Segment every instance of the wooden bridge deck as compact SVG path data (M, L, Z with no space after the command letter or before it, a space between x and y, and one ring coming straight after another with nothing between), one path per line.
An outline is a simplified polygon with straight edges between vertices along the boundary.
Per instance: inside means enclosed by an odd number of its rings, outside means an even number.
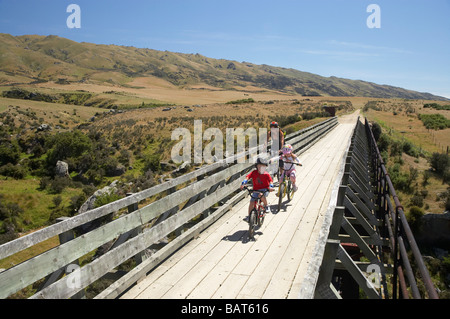
M255 241L248 241L247 236L248 225L244 219L247 214L249 197L240 202L218 221L164 262L122 296L123 299L196 298L256 299L265 298L279 299L286 298L298 298L304 279L313 256L335 184L357 119L358 113L339 119L340 125L299 157L304 166L297 169L299 189L290 203L286 202L281 211L277 212L277 197L272 192L268 200L272 212L266 216L264 224L257 232Z

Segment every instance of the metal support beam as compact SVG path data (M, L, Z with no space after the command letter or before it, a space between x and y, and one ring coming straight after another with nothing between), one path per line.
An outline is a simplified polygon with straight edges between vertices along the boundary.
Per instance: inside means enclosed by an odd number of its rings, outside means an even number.
M337 256L341 261L344 266L349 272L356 281L361 289L362 289L370 299L379 299L381 298L379 294L372 283L367 279L363 273L351 258L345 250L340 244L337 251Z

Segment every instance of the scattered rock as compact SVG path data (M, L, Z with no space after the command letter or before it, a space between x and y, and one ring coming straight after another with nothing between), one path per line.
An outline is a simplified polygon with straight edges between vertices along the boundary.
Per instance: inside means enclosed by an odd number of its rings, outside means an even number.
M51 130L51 126L47 124L41 124L37 129L38 132L45 131L49 131Z
M232 62L228 64L227 69L230 70L236 70L236 65Z
M116 180L108 186L96 191L92 196L88 198L88 199L80 208L77 214L81 214L86 212L95 208L95 203L98 197L102 196L106 194L111 194L117 191L117 185L119 181Z
M56 176L61 177L69 177L69 167L67 163L62 161L58 161L55 168L55 172Z

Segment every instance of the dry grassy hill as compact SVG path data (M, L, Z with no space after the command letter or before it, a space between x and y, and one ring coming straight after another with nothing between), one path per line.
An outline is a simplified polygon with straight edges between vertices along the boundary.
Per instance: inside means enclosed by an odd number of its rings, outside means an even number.
M104 92L116 87L136 97L176 103L204 103L201 101L193 102L193 99L209 97L204 102L223 102L241 97L245 94L257 94L271 100L276 96L356 96L386 98L398 98L440 100L444 98L390 86L333 77L328 78L297 70L250 63L208 58L199 54L185 54L112 45L99 45L88 43L79 43L55 36L43 36L31 35L15 37L7 34L0 34L0 85L39 84L44 87L57 87L64 83L67 89L85 89ZM178 94L173 94L175 88Z

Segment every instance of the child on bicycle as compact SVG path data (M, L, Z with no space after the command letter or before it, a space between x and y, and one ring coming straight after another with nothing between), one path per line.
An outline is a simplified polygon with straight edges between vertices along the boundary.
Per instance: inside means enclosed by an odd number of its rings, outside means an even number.
M249 180L252 179L254 191L264 191L261 201L264 203L265 212L267 213L268 206L267 201L267 197L270 192L274 191L273 181L270 175L266 170L268 164L264 159L258 158L256 164L256 169L246 176L245 180L242 183L240 189L242 190ZM256 201L260 195L260 192L255 192L251 195L251 199L248 212L249 217L251 212L255 206Z
M301 165L299 160L297 156L293 153L293 149L292 145L288 144L282 148L282 155L280 156L280 160L282 160L284 164L283 170L284 176L290 176L290 179L292 183L294 192L296 192L298 188L297 189L296 182L296 165L292 163L297 163Z

